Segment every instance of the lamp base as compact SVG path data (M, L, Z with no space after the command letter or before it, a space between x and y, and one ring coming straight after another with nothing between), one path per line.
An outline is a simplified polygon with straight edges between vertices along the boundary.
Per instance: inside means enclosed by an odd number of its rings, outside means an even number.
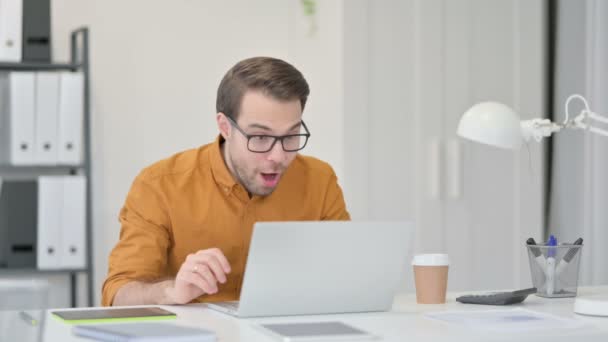
M608 316L608 295L603 294L601 295L596 295L580 296L575 299L574 308L574 312L578 314L596 316Z

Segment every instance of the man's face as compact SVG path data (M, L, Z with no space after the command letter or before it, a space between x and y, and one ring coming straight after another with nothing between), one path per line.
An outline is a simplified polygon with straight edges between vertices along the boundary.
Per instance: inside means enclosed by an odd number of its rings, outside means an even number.
M271 194L278 184L284 172L296 156L297 152L285 152L279 140L270 151L263 153L252 152L247 148L248 139L232 125L224 115L218 114L217 120L221 132L226 140L224 157L228 167L237 180L245 187L250 194L262 196ZM258 91L247 91L243 97L239 115L236 123L247 135L267 135L280 136L300 133L302 112L301 105L299 99L280 101L268 96Z

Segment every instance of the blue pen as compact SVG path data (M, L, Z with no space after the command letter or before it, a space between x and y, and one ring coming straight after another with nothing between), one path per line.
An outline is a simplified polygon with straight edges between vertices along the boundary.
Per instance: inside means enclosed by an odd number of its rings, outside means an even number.
M550 246L557 246L557 240L554 235L550 235L547 245ZM547 256L550 257L555 257L556 249L554 248L549 248L548 251Z
M553 295L555 287L555 260L556 248L551 248L557 246L557 239L551 234L548 242L546 246L549 246L547 253L546 266L546 285L547 293L549 296Z

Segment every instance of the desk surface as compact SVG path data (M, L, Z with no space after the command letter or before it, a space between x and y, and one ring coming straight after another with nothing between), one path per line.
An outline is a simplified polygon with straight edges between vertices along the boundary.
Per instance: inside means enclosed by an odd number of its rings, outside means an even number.
M471 305L460 304L454 300L460 294L449 294L447 303L439 305L417 305L413 294L403 294L396 297L392 311L388 312L311 316L302 316L244 319L238 319L207 309L203 303L183 306L162 306L178 314L176 324L203 328L215 331L218 336L218 341L275 341L254 327L259 323L326 321L338 320L381 336L383 341L480 341L507 341L516 339L520 342L525 341L566 341L570 342L575 338L584 338L584 341L608 341L608 318L580 316L573 313L573 298L549 299L531 296L522 304L503 307ZM509 308L517 307L567 318L574 318L588 324L585 328L537 331L526 333L518 332L495 334L444 323L426 318L424 313L451 310L460 310L473 311ZM0 341L18 340L23 341L36 341L36 328L26 325L24 321L19 319L18 312L0 312ZM53 318L46 312L46 320L42 331L43 341L86 341L71 335L71 326ZM579 288L579 295L601 293L608 293L608 287Z

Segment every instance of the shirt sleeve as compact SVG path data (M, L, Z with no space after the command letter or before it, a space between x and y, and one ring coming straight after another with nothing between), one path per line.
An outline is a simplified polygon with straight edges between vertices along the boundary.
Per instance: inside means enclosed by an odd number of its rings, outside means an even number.
M332 169L330 178L327 186L325 198L324 202L323 207L321 220L350 220L350 215L347 210L342 190L338 183L337 177Z
M108 274L102 288L102 305L111 306L116 293L123 285L134 280L143 281L150 281L157 280L166 276L167 256L171 238L170 229L170 222L166 200L157 184L146 182L141 174L135 179L119 215L121 226L119 241L110 253Z

